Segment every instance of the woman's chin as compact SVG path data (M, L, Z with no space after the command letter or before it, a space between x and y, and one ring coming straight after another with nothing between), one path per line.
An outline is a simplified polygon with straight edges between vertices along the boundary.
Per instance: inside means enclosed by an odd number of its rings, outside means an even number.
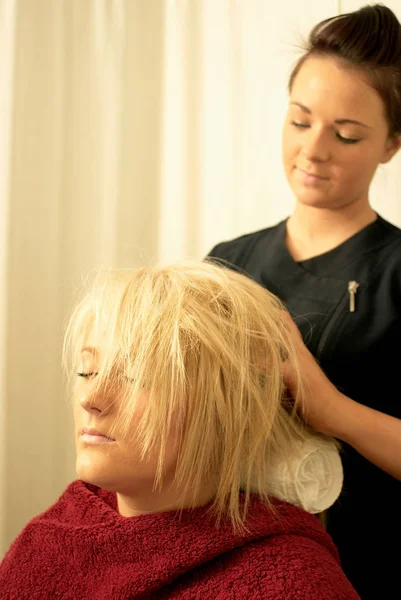
M322 194L320 190L316 190L296 189L296 197L299 203L303 204L304 206L308 206L318 208L330 208L337 203L326 194Z
M109 488L112 477L112 471L97 463L95 463L85 460L81 460L78 456L76 463L76 474L79 479L85 482L105 489Z

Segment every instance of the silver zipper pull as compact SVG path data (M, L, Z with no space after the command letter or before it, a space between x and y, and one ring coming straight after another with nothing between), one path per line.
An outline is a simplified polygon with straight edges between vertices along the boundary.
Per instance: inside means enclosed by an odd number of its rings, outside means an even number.
M354 311L355 313L355 297L357 290L359 287L359 283L355 281L348 282L349 302L350 300L349 307L349 311L353 313Z

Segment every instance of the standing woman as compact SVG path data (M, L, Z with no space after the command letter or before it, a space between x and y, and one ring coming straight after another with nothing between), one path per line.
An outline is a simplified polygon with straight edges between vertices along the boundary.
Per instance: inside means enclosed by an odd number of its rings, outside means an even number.
M369 188L377 167L390 161L401 145L401 26L392 11L383 6L374 5L324 21L312 30L306 52L296 64L289 81L290 101L283 134L283 161L287 178L296 198L295 213L278 225L217 245L209 255L243 271L283 300L298 324L305 342L329 378L342 393L362 404L394 417L401 418L401 400L397 377L401 356L401 231L376 214L369 203ZM346 443L342 446L345 475L343 494L328 516L328 529L339 549L344 570L364 600L400 597L399 568L401 557L398 544L401 533L401 483Z

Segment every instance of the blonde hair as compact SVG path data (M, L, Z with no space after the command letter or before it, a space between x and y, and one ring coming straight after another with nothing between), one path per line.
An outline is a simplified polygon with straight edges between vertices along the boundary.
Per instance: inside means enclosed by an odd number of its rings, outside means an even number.
M93 385L104 394L124 390L116 426L127 433L135 411L137 398L146 390L147 402L138 424L138 441L144 458L151 449L157 448L159 457L155 485L162 486L165 447L172 422L180 428L181 440L175 475L177 484L192 494L194 506L203 484L214 476L216 485L213 507L218 518L227 515L236 529L244 525L252 486L268 504L266 487L271 457L278 452L285 456L293 455L297 444L311 436L297 417L293 408L285 399L281 368L284 360L296 367L296 356L281 302L273 295L244 275L208 262L203 262L130 270L113 270L100 273L89 291L73 313L67 329L64 348L65 363L69 373L75 373L80 353L90 334L107 336L107 351ZM240 490L244 491L244 502L240 500Z

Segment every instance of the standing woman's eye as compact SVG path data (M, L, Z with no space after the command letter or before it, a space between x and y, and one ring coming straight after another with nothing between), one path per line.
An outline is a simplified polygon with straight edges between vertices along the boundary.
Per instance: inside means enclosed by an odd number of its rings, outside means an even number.
M342 142L346 144L355 144L362 140L360 140L360 139L343 136L339 133L337 133L337 138Z
M310 125L297 121L293 120L292 122L291 120L291 125L295 126L297 128L301 129L305 129L310 127Z

